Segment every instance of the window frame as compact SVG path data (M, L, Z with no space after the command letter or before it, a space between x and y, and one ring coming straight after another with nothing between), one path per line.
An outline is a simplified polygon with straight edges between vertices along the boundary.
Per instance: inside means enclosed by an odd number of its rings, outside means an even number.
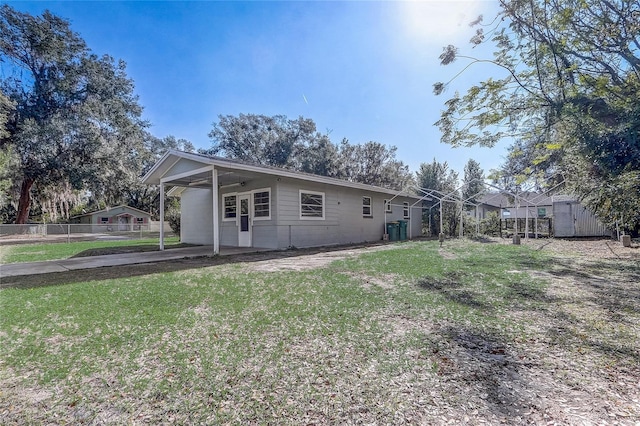
M236 222L238 217L238 192L233 192L231 193L226 193L222 194L222 222ZM226 203L225 198L229 198L232 197L235 199L235 216L231 217L226 217Z
M391 202L391 200L387 199L385 199L383 208L385 213L393 213Z
M299 195L298 199L299 203L299 215L300 220L325 220L326 214L326 196L325 192L315 191L309 190L305 190L299 189ZM302 198L302 194L316 195L320 195L322 198L322 206L321 204L322 212L322 216L307 216L303 215L302 206L303 208Z
M109 217L104 217L100 216L99 219L98 223L101 224L108 224L109 222Z
M372 198L371 196L362 196L362 213L363 217L367 218L371 218L373 217L373 213ZM365 199L369 200L369 204L365 204ZM369 212L368 214L364 212L366 211L364 210L368 208Z
M256 221L271 220L271 210L272 212L271 203L272 199L271 194L271 189L270 187L264 188L253 190L251 192L251 204L250 209L252 213L252 221ZM268 216L256 216L256 212L255 195L258 193L264 193L264 192L268 193L268 203L262 203L259 205L268 205Z
M403 218L408 219L410 218L410 207L409 202L403 202Z

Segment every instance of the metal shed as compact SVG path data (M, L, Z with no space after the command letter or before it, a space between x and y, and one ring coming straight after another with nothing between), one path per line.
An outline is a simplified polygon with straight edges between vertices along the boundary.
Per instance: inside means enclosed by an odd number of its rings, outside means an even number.
M613 233L600 222L596 216L574 199L563 196L557 196L553 198L553 224L555 237L588 237L609 236Z

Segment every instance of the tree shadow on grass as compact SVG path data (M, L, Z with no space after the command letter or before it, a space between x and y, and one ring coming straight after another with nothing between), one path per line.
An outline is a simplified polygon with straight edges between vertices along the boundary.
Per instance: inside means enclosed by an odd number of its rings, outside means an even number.
M640 312L640 266L631 259L602 259L580 264L572 258L554 257L540 259L515 256L503 261L513 268L514 279L504 280L500 288L506 292L498 294L497 303L505 303L506 309L514 312L514 321L526 323L531 322L531 332L537 342L530 355L526 341L519 343L492 333L490 323L470 327L467 322L449 326L448 332L441 336L443 349L434 352L434 360L440 374L452 381L463 381L468 384L470 397L476 397L480 391L488 408L500 416L513 419L525 412L535 411L538 403L532 396L536 391L526 379L533 368L548 370L551 378L558 383L584 393L589 391L589 386L582 387L575 381L578 374L571 374L572 367L568 360L572 359L582 368L604 364L612 366L605 373L610 376L640 377L640 354L635 333ZM462 284L464 276L456 275L439 280L423 278L417 283L419 287L466 306L471 306L491 312L496 305L489 299L481 298L469 293ZM526 362L526 357L539 355L544 360L547 353L566 354L567 364L562 358L551 356L549 369ZM460 269L472 271L483 262L474 258L475 265L462 258L458 258ZM597 380L601 373L595 372L592 380ZM607 398L611 398L615 389L607 392ZM563 374L556 375L552 372L559 371Z
M449 326L441 330L441 335L445 340L439 343L432 356L437 369L437 374L445 381L451 381L454 387L462 387L461 391L468 394L468 398L476 398L486 404L489 410L501 417L513 418L522 414L535 403L521 390L527 388L528 382L523 377L521 357L499 336L462 327Z
M463 284L459 280L459 274L454 272L448 274L445 278L439 279L424 277L417 281L418 288L438 293L446 299L450 301L470 308L486 310L492 309L489 305L479 299L476 294L464 288Z

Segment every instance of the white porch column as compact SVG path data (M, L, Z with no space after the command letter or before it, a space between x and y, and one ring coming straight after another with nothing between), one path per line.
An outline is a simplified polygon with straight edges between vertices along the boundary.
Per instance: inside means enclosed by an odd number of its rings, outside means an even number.
M212 170L212 203L213 215L212 213L213 221L213 254L215 255L219 254L219 205L218 198L219 194L218 187L218 172L214 167Z
M165 208L164 204L165 194L165 187L163 181L160 184L160 231L159 248L162 252L164 249L164 230Z

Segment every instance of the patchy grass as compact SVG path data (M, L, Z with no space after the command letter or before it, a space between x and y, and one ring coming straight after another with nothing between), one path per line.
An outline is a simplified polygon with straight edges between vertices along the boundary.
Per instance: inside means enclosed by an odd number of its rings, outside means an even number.
M640 344L640 267L636 261L604 260L583 265L573 258L520 246L449 240L442 250L435 242L398 244L394 249L363 254L311 270L264 272L247 262L113 280L98 280L46 287L0 291L0 414L6 424L53 423L330 424L430 424L450 421L522 424L634 422L640 420L638 348Z
M87 255L104 254L108 254L116 252L157 250L158 246L158 240L153 238L130 240L78 241L67 243L51 243L25 244L5 246L0 249L0 263L13 263L32 262L62 259ZM169 237L164 240L168 247L179 245L179 239L176 237Z

